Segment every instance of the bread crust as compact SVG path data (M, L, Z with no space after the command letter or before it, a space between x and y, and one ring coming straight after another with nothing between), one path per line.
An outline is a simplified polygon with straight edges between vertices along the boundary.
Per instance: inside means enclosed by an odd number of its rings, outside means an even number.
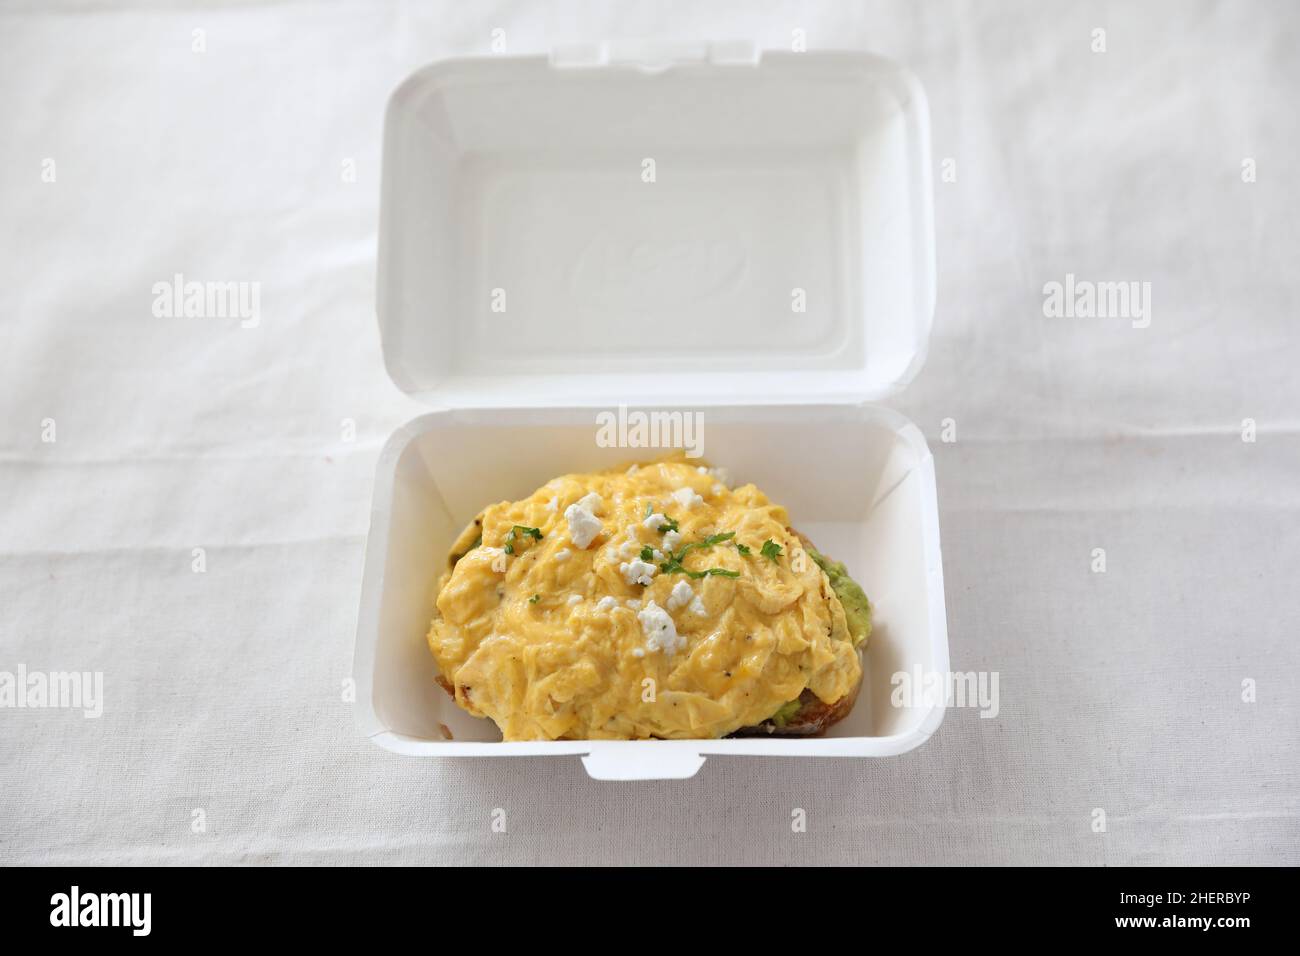
M830 704L823 703L811 690L805 689L799 697L800 709L781 726L770 720L740 730L731 735L736 737L765 736L793 737L798 736L815 736L824 733L828 728L842 719L852 710L861 684L861 680L849 694Z

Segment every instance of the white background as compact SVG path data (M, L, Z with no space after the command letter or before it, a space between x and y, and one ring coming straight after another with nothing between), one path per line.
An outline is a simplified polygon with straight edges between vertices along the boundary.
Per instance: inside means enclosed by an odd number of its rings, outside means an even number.
M242 4L176 10L142 2L117 13L78 3L4 4L0 28L0 670L103 670L106 702L98 721L64 710L0 710L0 863L210 862L1300 863L1300 581L1300 333L1298 323L1300 10L1294 3L1069 5L1053 3L620 3ZM742 39L784 49L802 28L811 47L866 47L909 63L928 90L933 120L940 298L929 364L895 405L922 427L936 452L953 668L1000 672L999 718L954 709L931 742L905 757L874 761L709 759L694 780L609 785L589 781L578 760L429 760L392 757L358 735L345 702L375 456L389 432L420 411L385 378L373 310L380 129L386 95L410 70L443 55L485 52L498 26L513 54L599 38ZM154 318L151 287L175 274L262 283L262 323ZM1044 318L1042 286L1065 276L1151 282L1153 322ZM791 833L792 808L807 811L807 833ZM194 547L206 548L207 573L191 572ZM944 418L956 420L957 442L939 441ZM1242 442L1242 419L1258 422L1258 441ZM942 159L956 160L957 182L941 181ZM1097 547L1107 550L1107 573L1089 569ZM496 807L506 810L507 833L490 832ZM56 421L57 442L42 443L42 420ZM1256 681L1257 702L1242 702L1242 680ZM1093 833L1094 807L1106 811L1107 832ZM356 420L356 441L342 441L341 420ZM1242 182L1244 159L1256 160L1257 182ZM194 809L206 811L206 832L191 832Z

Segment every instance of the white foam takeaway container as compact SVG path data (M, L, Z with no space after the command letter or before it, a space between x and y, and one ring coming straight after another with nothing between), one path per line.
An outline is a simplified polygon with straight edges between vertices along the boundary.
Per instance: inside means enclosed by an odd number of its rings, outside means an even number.
M868 757L897 754L921 745L943 720L942 704L892 705L892 674L948 671L948 650L933 461L919 428L877 402L905 387L924 359L934 308L935 282L927 107L917 79L893 62L861 52L761 53L738 46L632 52L606 46L537 56L448 60L414 73L392 96L386 118L378 278L378 316L387 368L395 384L431 409L393 434L379 458L353 668L362 730L385 749L416 756L580 755L591 777L626 780L688 777L711 755ZM845 562L874 602L876 626L864 656L864 685L851 714L822 737L662 741L502 742L494 723L467 715L434 683L435 666L425 643L437 580L453 537L486 503L523 497L556 475L658 456L658 450L597 447L596 413L619 407L701 413L704 458L761 487L821 549Z

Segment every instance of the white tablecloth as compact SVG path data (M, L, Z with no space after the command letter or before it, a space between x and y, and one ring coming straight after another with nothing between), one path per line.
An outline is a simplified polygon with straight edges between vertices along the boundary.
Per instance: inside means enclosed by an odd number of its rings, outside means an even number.
M62 709L0 709L0 863L251 862L1300 863L1300 585L1300 333L1298 322L1300 10L1294 3L1081 5L1049 3L620 3L258 4L103 12L78 3L8 3L0 19L0 558L0 671L102 671L103 717ZM388 755L358 734L342 690L350 665L375 456L390 431L420 411L385 378L373 310L380 129L386 95L410 70L440 56L488 51L496 27L517 54L597 38L744 39L787 49L797 28L812 46L871 48L911 64L927 87L932 111L940 285L936 328L927 368L894 404L924 428L936 452L953 668L1000 673L1000 716L954 709L931 742L905 757L870 761L709 759L696 778L675 783L597 784L576 760L418 760ZM260 322L155 317L152 286L175 275L261 283ZM1044 317L1043 285L1066 278L1151 282L1151 323ZM807 832L791 832L792 808L806 810ZM1092 572L1095 548L1106 549L1107 572ZM493 809L505 810L506 833L492 832ZM1257 423L1257 441L1242 441L1243 419Z

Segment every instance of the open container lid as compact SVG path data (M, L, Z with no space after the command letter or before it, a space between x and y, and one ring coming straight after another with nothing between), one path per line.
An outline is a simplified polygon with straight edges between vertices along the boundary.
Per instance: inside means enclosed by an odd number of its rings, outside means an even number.
M875 401L905 387L924 359L934 311L935 281L928 110L918 80L896 63L861 52L764 52L733 46L652 51L603 46L532 57L494 57L441 61L414 74L391 96L386 119L378 278L378 313L386 365L398 388L434 407L741 404Z

